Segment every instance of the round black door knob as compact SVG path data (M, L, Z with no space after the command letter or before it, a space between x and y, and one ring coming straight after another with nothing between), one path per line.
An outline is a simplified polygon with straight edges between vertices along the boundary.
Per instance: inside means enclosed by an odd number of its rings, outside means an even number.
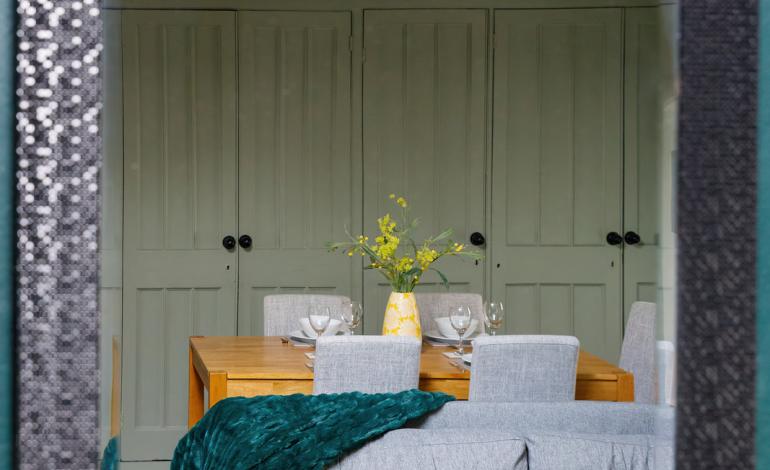
M248 235L243 235L239 237L238 242L241 247L245 249L251 248L252 244L252 238Z
M618 245L622 243L623 242L623 238L619 233L615 232L609 232L606 237L606 240L609 245Z
M229 235L223 238L222 243L223 247L228 250L231 250L235 248L236 244L236 240L233 236Z
M475 246L480 246L484 244L485 242L485 238L482 234L478 232L475 232L470 235L470 243Z
M624 239L627 245L634 245L640 243L641 239L639 235L636 232L630 231L625 234Z

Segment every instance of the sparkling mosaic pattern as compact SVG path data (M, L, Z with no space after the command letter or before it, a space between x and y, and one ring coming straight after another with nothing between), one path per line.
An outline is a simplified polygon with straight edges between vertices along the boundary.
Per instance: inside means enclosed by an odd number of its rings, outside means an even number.
M17 63L18 85L17 129L20 136L17 149L18 233L17 411L17 462L21 469L87 469L96 467L98 438L98 387L97 364L98 324L97 296L98 268L97 248L99 217L98 177L100 154L99 138L101 22L98 2L94 0L61 1L43 0L19 0L18 5L19 22Z
M681 5L681 78L679 198L679 263L678 392L676 461L677 469L754 469L755 353L756 154L757 30L757 2L753 0L682 0Z

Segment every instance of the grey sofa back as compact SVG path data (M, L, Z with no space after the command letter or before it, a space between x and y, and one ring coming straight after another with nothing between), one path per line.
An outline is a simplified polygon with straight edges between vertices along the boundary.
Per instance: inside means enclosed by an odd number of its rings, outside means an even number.
M662 438L672 438L674 431L674 413L673 408L642 404L582 401L554 403L506 403L462 402L449 402L439 410L424 418L410 423L410 426L423 429L446 429L451 428L482 429L520 433L528 433L540 431L556 431L569 433L651 435L655 435Z
M673 470L673 446L674 408L642 404L577 401L561 403L517 403L451 402L426 418L409 423L411 428L392 431L343 458L333 470L388 470L392 468L421 468L439 470L478 468L494 470L575 470L592 469Z

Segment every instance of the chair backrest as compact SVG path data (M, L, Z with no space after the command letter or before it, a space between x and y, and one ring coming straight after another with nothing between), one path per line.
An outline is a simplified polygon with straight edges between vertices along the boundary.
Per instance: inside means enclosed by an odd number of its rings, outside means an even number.
M659 341L656 342L656 352L657 377L658 387L657 385L658 395L657 400L658 404L663 404L671 406L676 406L676 350L672 341Z
M639 403L656 403L657 399L656 343L655 329L656 323L656 304L648 302L633 302L631 309L622 346L619 366L623 369L632 373L634 377L634 389L635 401Z
M425 333L437 329L437 325L433 321L434 318L443 317L447 316L451 307L463 305L468 305L471 309L473 318L478 319L479 323L478 332L484 332L484 322L483 301L481 295L472 293L415 293L415 298L419 310L422 330Z
M575 400L576 373L579 350L579 342L577 338L569 336L535 335L511 335L509 336L487 336L475 339L473 345L469 400L489 402L559 402Z
M349 297L334 295L300 294L286 294L284 295L268 295L264 297L263 305L264 321L264 328L263 335L268 336L283 336L300 329L299 319L307 316L308 306L313 305L331 308L332 317L339 319L343 308L351 308L345 304L350 302Z
M334 337L321 337L316 343L313 394L338 393L357 391L364 393L377 393L396 392L418 388L419 380L421 342L417 338L396 336L338 336Z

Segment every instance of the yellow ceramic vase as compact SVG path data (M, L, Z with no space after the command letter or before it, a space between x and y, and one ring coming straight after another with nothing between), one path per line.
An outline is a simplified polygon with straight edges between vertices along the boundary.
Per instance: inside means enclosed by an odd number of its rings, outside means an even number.
M389 297L385 314L382 333L384 335L411 336L421 338L421 329L419 311L416 302L415 297L413 293L404 293L392 292Z

